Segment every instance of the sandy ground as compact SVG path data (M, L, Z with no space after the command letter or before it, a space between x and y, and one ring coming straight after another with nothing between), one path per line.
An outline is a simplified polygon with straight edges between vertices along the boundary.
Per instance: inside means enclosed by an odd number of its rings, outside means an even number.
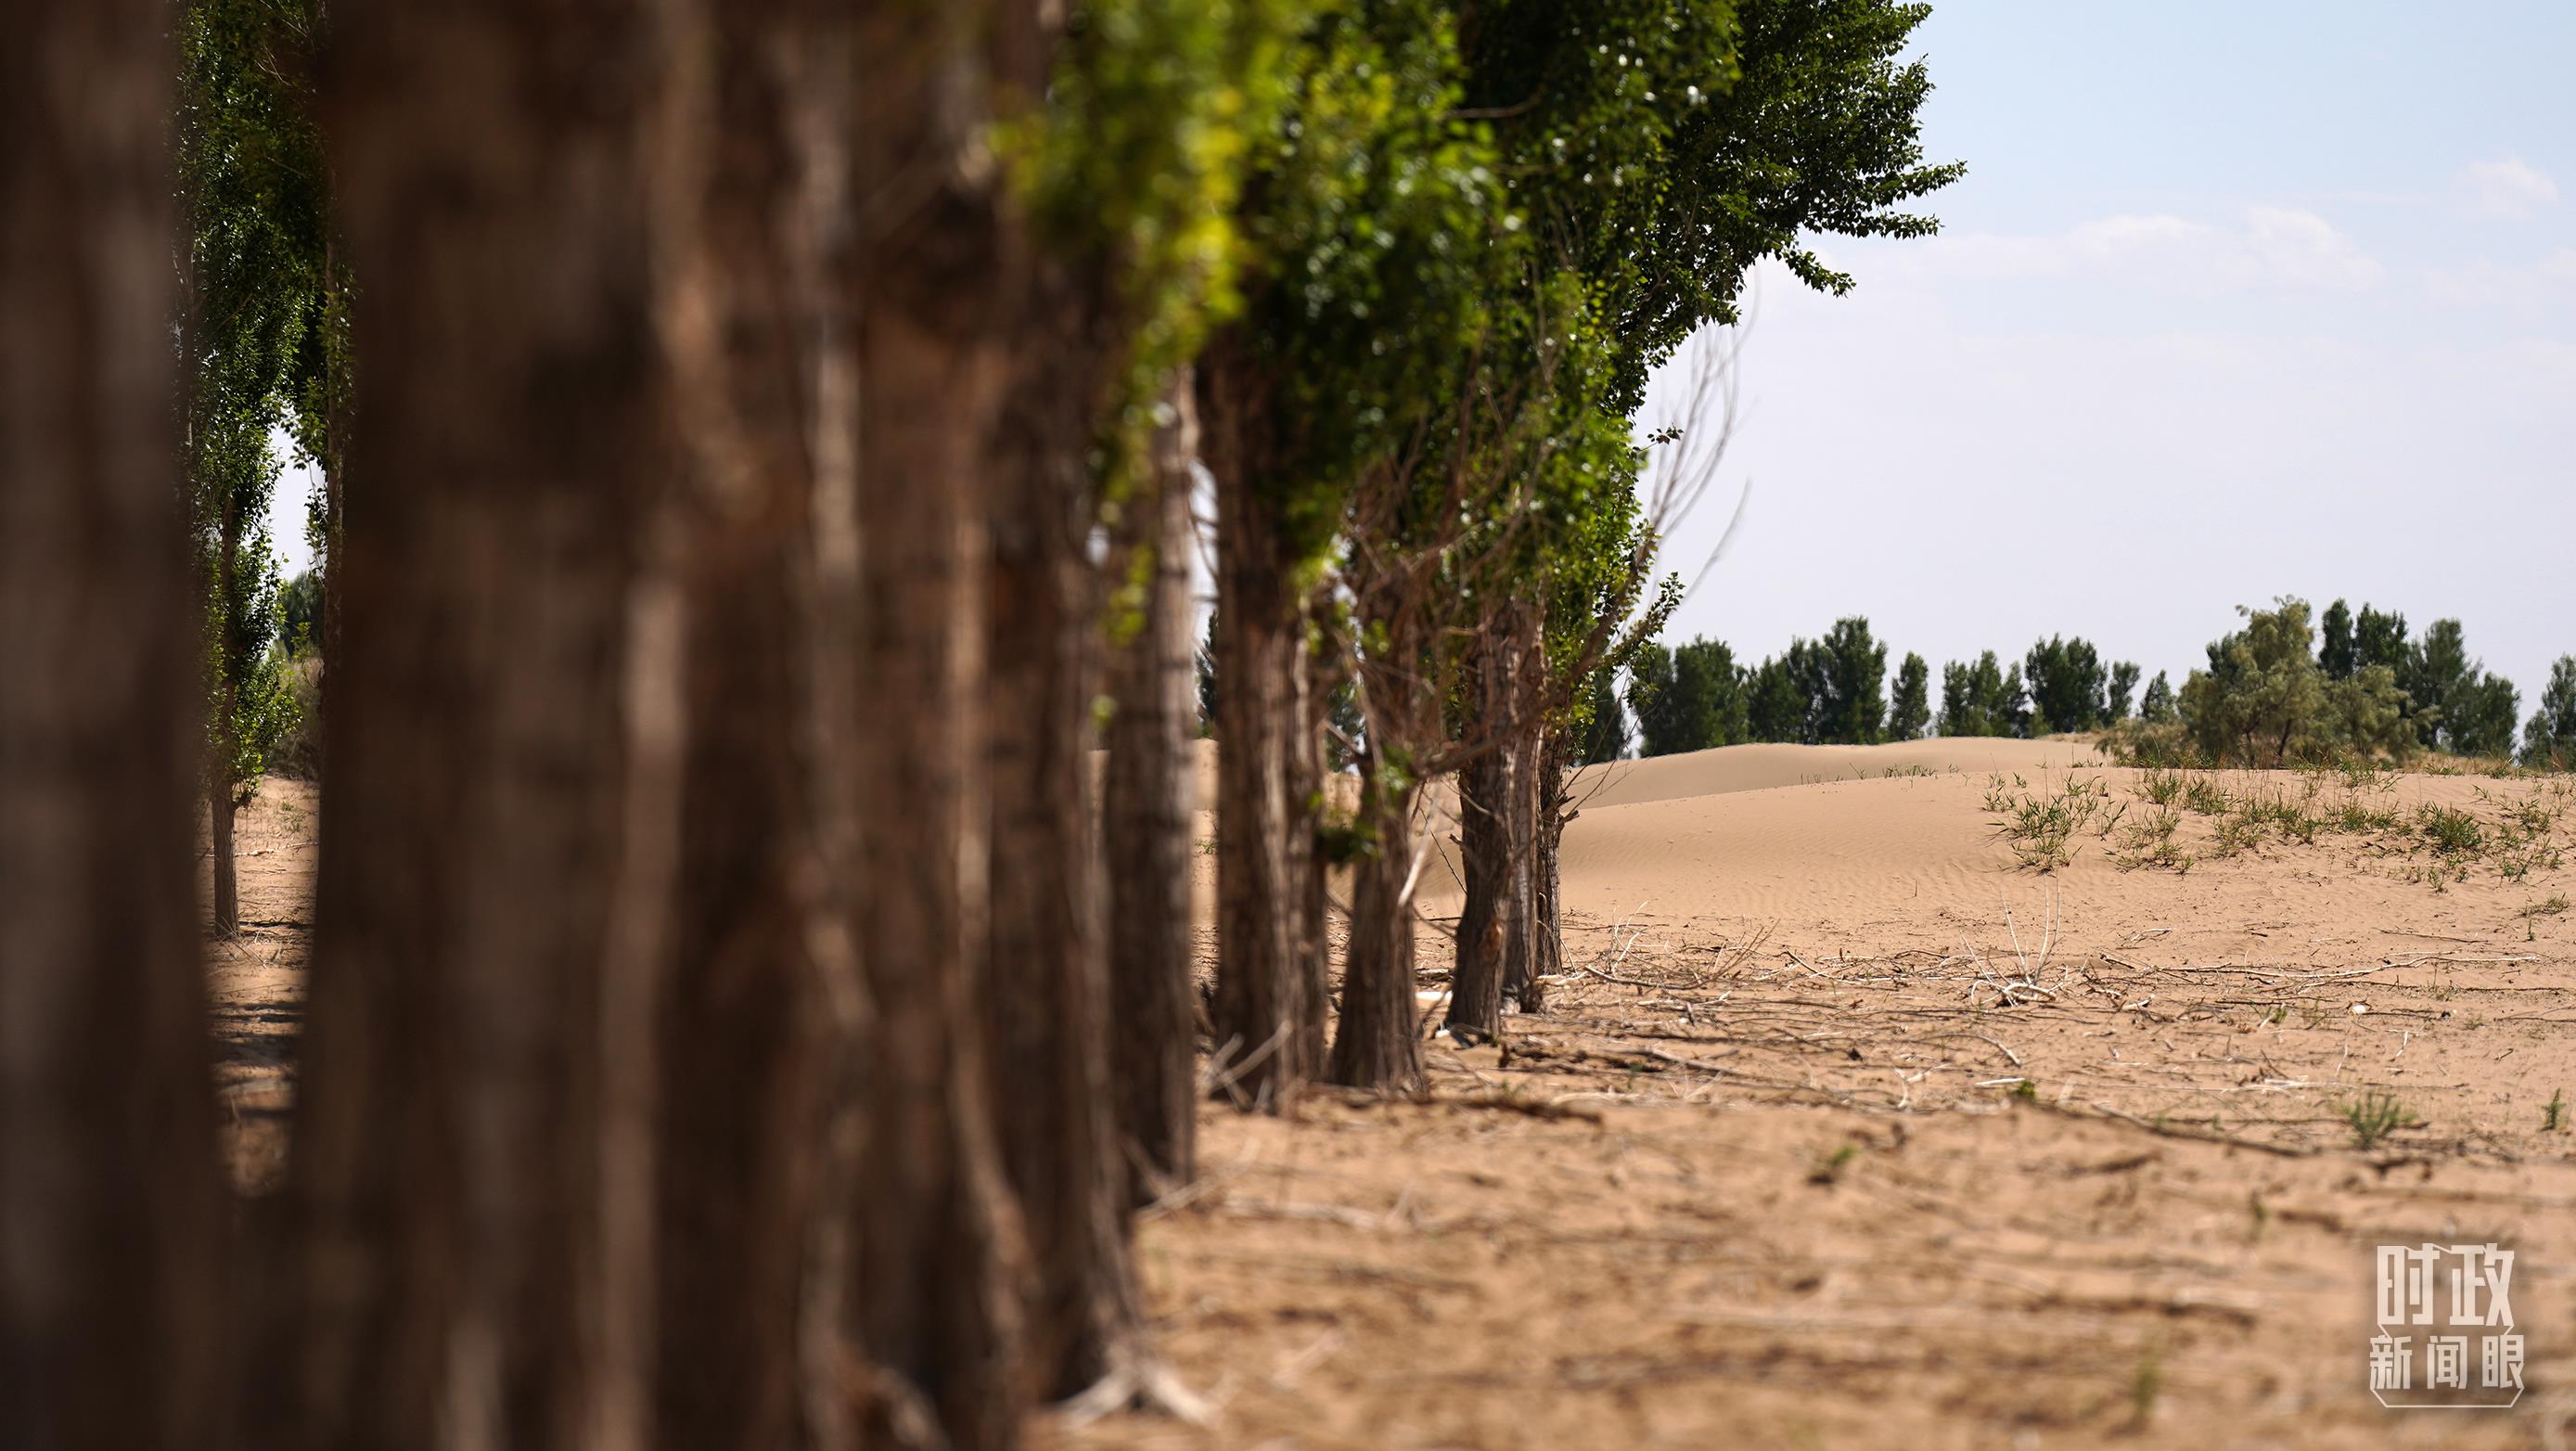
M1432 1098L1388 1104L1317 1091L1284 1118L1204 1112L1202 1183L1142 1225L1138 1248L1161 1352L1208 1404L1201 1422L1130 1414L1043 1423L1040 1444L1073 1447L1605 1447L2566 1446L2576 1425L2576 1131L2544 1129L2552 1097L2576 1084L2576 817L2568 783L2416 774L2357 782L2285 773L2207 777L2205 788L2378 823L2350 830L2230 834L2222 812L2179 809L2159 865L2138 865L2154 779L2104 767L2082 742L1928 742L1877 748L1742 747L1603 770L1567 837L1568 972L1499 1047L1431 1046ZM2374 1245L2507 1243L2528 1391L2512 1411L2386 1411L2367 1391ZM245 1186L275 1173L281 1034L291 1030L308 892L312 798L273 782L245 829L248 938L216 961L216 999ZM2103 803L2054 872L2019 866L1989 798L2057 796L2073 784ZM1444 986L1456 885L1441 866L1425 879L1424 992ZM2478 822L2479 846L2445 851L2420 825L2432 807ZM2364 1149L2346 1110L2393 1103L2407 1124Z

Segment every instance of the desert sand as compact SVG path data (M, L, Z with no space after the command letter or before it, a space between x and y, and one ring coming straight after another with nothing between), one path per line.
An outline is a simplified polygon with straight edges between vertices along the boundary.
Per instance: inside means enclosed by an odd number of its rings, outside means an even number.
M2576 1134L2546 1106L2576 1082L2576 816L2567 779L2223 773L2205 787L2378 825L2231 836L2223 813L2180 810L2161 865L2130 845L2152 778L2106 766L2081 740L1932 742L1869 748L1741 747L1599 769L1566 839L1567 971L1498 1048L1431 1042L1432 1095L1392 1104L1319 1089L1277 1118L1204 1110L1201 1183L1147 1216L1136 1245L1159 1350L1206 1405L1198 1422L1130 1413L1044 1421L1041 1446L1234 1448L2559 1446L2576 1437ZM2509 1412L2388 1412L2366 1388L2375 1244L2509 1243L2529 1390ZM248 934L214 971L240 1182L273 1182L309 891L311 794L284 781L268 786L244 833ZM2063 792L2072 781L2121 815L2071 834L2071 863L2034 872L1995 831L1994 794ZM1425 1012L1445 985L1456 884L1435 866L1422 902ZM2420 826L2427 807L2459 812L2481 825L2480 847L2445 851ZM2351 1109L2393 1103L2406 1123L2364 1147Z

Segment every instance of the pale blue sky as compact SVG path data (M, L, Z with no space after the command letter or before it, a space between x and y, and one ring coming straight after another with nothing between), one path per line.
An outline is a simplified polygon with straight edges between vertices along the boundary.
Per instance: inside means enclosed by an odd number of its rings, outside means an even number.
M1938 89L1924 113L1929 156L1967 162L1968 178L1932 200L1945 231L1932 242L1825 242L1827 256L1860 278L1852 296L1820 299L1768 267L1741 362L1742 414L1720 491L1674 542L1673 560L1696 565L1747 477L1754 493L1733 549L1676 618L1677 633L1719 635L1753 658L1862 612L1893 647L1939 663L1990 647L2013 659L2046 632L2079 633L2178 682L2242 604L2288 593L2396 607L2414 625L2458 615L2474 652L2521 687L2527 717L2551 661L2576 642L2576 86L2576 5L1946 0L1919 34Z

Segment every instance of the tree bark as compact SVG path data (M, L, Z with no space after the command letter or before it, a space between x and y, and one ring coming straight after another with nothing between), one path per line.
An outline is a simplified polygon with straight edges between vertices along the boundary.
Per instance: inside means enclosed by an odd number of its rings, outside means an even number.
M1425 724L1437 715L1423 682L1417 610L1400 601L1391 608L1373 608L1363 586L1361 618L1384 624L1383 652L1369 652L1361 662L1366 732L1360 815L1364 845L1353 865L1353 895L1340 1014L1326 1076L1336 1084L1384 1092L1412 1093L1423 1087L1415 972L1414 886L1415 809L1419 792L1409 762L1389 754L1420 748Z
M1415 939L1411 898L1412 790L1383 792L1365 787L1364 820L1375 838L1374 849L1362 853L1353 865L1353 903L1340 1014L1327 1074L1331 1083L1392 1094L1418 1092L1424 1081L1417 1031L1419 1009L1415 995Z
M704 58L666 107L661 335L676 372L675 407L687 433L686 698L679 875L672 901L673 970L659 1025L662 1119L656 1148L658 1335L655 1428L660 1444L765 1450L849 1444L854 1435L839 1372L840 1239L853 1177L825 1116L845 1063L862 1051L859 981L842 883L849 875L847 791L833 789L850 744L846 642L833 628L852 609L850 569L825 558L817 498L849 499L855 417L834 248L847 246L848 33L808 0L701 0L677 7L680 52Z
M1487 1041L1499 1034L1503 999L1527 977L1530 842L1523 829L1529 797L1520 718L1525 704L1525 654L1519 647L1526 605L1508 601L1494 608L1480 628L1475 669L1478 708L1469 715L1470 747L1481 749L1460 771L1461 863L1465 891L1446 1027L1464 1040Z
M964 5L870 7L859 23L855 176L865 219L857 262L860 417L856 508L862 588L855 697L869 713L856 759L858 943L875 1017L859 1095L868 1159L851 1229L854 1327L867 1368L867 1443L980 1451L1011 1445L1029 1387L1019 1354L1025 1253L994 1140L976 988L984 959L991 809L985 786L984 706L991 429L1009 372L1007 340L1022 266L1002 178L984 146L993 71L986 37L1012 37L1034 17Z
M1037 283L1013 349L1017 366L995 429L987 616L986 758L991 794L992 872L983 994L1003 1162L1020 1201L1034 1269L1027 1350L1040 1395L1070 1397L1124 1367L1139 1327L1111 1115L1100 880L1094 870L1091 709L1101 690L1099 583L1087 549L1096 511L1091 464L1113 359L1100 293L1052 259L1037 265Z
M203 748L199 706L202 658L178 496L174 431L167 9L142 0L0 7L0 306L11 340L0 354L0 621L0 943L0 1376L0 1438L29 1451L167 1451L220 1443L221 1275L225 1207L216 1154L190 831Z
M1545 700L1548 666L1544 649L1544 613L1533 605L1520 612L1512 645L1520 653L1520 694L1508 726L1514 738L1513 756L1518 768L1509 839L1521 855L1510 878L1514 893L1504 986L1524 1014L1538 1012L1544 1007L1548 933L1543 901L1549 890L1547 838L1543 817L1548 799L1547 718Z
M1567 812L1571 742L1564 731L1551 728L1544 733L1539 758L1539 802L1533 882L1536 919L1533 970L1540 980L1562 973L1563 959L1561 891L1561 849L1565 829L1571 818ZM1539 1005L1525 1002L1525 1010L1536 1010Z
M1190 885L1195 690L1190 561L1195 544L1191 467L1199 447L1192 381L1185 369L1163 396L1170 420L1158 431L1147 468L1120 516L1122 575L1135 594L1113 611L1108 688L1115 705L1107 740L1102 855L1109 884L1108 973L1120 1050L1114 1057L1117 1133L1127 1206L1143 1207L1195 1178L1195 1027Z
M1315 990L1305 925L1315 856L1310 799L1300 791L1296 737L1306 726L1304 635L1300 596L1291 584L1294 561L1263 479L1267 398L1245 361L1220 342L1202 358L1198 382L1209 462L1218 482L1217 614L1215 648L1219 954L1214 1022L1219 1083L1235 1103L1276 1112L1314 1072L1324 1006Z
M372 485L347 501L340 586L344 651L330 668L317 927L291 1175L283 1341L266 1361L284 1382L249 1440L264 1447L632 1447L649 1435L653 1306L655 1010L679 804L681 606L668 564L669 403L653 331L651 125L668 51L656 6L621 2L535 9L485 0L468 6L366 6L338 16L328 102L351 250L361 275L388 280L358 297L355 327L370 390L348 460Z
M208 813L211 872L211 926L215 936L228 939L239 935L239 913L235 843L237 810L233 784L220 778L228 776L231 752L221 743L219 732L217 764L213 768L205 802Z

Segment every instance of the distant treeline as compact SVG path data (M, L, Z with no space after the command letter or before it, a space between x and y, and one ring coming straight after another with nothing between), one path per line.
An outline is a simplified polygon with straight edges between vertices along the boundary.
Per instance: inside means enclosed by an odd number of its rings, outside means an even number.
M1624 703L1636 722L1640 755L1654 756L1742 743L1863 744L1918 738L1934 727L1945 736L2033 736L2103 727L2128 716L2141 672L2133 662L2106 662L2092 642L2053 636L2034 644L2022 659L2005 667L1994 651L1943 666L1937 721L1931 704L1929 668L1922 655L1908 652L1896 668L1892 689L1886 685L1888 648L1875 638L1866 617L1843 617L1820 640L1794 639L1786 652L1755 665L1739 665L1727 644L1699 637L1680 645L1648 644L1632 658ZM2144 705L2170 716L2173 694L2161 674L2149 686ZM1610 745L1610 732L1595 736L1596 753ZM1595 708L1617 710L1617 700L1603 700Z
M1596 721L1618 723L1590 734L1587 759L1614 759L1628 749L1630 716L1638 755L1655 756L1743 743L1870 744L1925 735L2027 737L2106 728L2128 721L2185 732L2193 740L2233 742L2223 754L2295 755L2298 741L2327 745L2326 716L2342 720L2355 745L2389 755L2424 749L2485 758L2515 755L2519 691L2470 655L2460 621L2440 618L2412 637L2403 615L2335 600L2313 632L2305 602L2285 599L2270 610L2246 610L2247 625L2209 644L2209 668L2192 671L2178 692L2161 670L2139 692L2140 666L2110 659L2083 637L2050 636L2007 665L1992 651L1943 665L1937 715L1929 700L1929 668L1920 654L1906 653L1887 685L1888 650L1862 616L1842 618L1821 639L1794 639L1786 652L1753 665L1739 664L1726 642L1705 639L1644 645L1631 660L1623 698L1605 678L1593 699ZM2523 728L2520 756L2528 764L2576 764L2576 655L2558 660L2538 709Z

